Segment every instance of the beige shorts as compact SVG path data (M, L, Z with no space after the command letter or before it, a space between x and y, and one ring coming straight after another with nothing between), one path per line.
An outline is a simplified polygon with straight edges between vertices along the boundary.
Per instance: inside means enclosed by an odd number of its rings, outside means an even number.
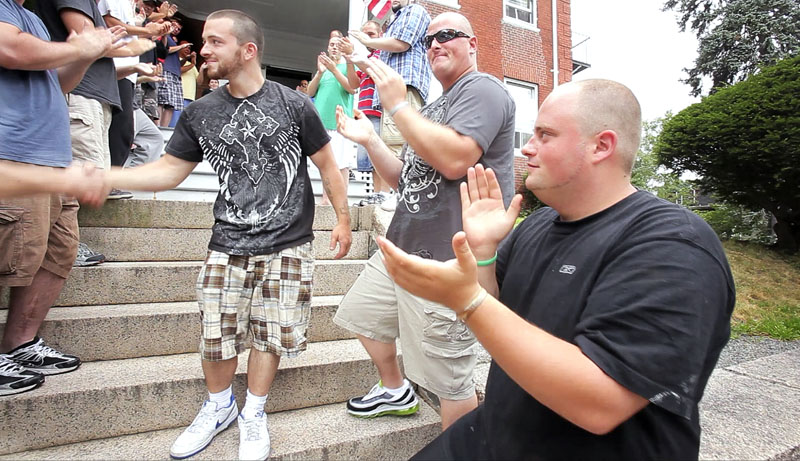
M335 130L327 130L327 132L331 138L331 146L338 169L354 168L356 165L357 144L343 136Z
M56 194L43 194L21 198L0 200L0 286L29 286L40 267L62 278L67 278L77 254L79 240L77 216L79 205L75 198Z
M226 360L235 357L245 349L248 337L252 333L252 345L258 350L281 356L296 357L307 348L306 332L310 315L314 261L311 242L266 255L250 256L236 256L210 250L198 277L196 289L201 315L201 339L199 349L202 359L208 361Z
M398 158L402 160L402 150L405 140L395 123L393 119L388 113L389 108L383 107L384 110L381 119L380 137L387 146L394 154ZM407 86L406 99L412 107L419 111L423 105L423 101L421 96L415 87Z
M334 318L336 324L358 334L380 342L393 343L399 336L405 372L408 378L446 400L461 400L473 397L475 393L473 378L477 349L476 338L464 323L457 320L454 312L447 307L415 296L396 285L387 273L378 251L369 260L366 267L344 298Z
M110 105L97 100L70 93L66 95L70 120L70 131L73 155L73 159L92 164L99 168L109 170L111 160L109 146L108 134L112 116L112 111Z

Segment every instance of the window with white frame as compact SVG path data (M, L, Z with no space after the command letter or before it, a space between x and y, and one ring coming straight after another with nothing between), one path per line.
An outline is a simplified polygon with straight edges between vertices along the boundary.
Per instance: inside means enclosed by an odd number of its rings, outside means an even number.
M504 0L504 16L514 21L517 21L535 26L536 24L536 4L534 0Z
M538 85L511 79L505 79L506 86L516 105L515 120L515 130L514 143L515 153L519 153L521 149L533 135L533 128L536 117L538 113Z

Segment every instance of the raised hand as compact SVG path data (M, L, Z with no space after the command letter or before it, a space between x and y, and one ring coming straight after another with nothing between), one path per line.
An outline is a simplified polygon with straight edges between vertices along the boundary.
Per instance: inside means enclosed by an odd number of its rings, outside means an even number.
M323 73L328 69L323 61L323 57L327 58L324 53L320 53L317 58L317 67L318 71L321 75Z
M168 33L171 27L169 23L167 22L160 23L156 22L150 22L145 27L150 35L156 37L161 36Z
M125 44L119 40L127 34L122 26L115 26L111 28L87 28L78 34L75 30L69 34L66 41L75 47L81 57L81 60L92 61L104 55L111 50L118 48Z
M351 41L346 37L344 37L339 40L338 48L340 53L346 56L352 54L354 50L354 47Z
M337 131L350 140L362 145L366 145L370 138L376 134L373 125L365 115L359 109L354 109L354 118L347 116L341 106L337 106L336 113Z
M380 97L382 104L385 109L390 109L406 99L406 85L402 77L393 69L383 62L376 58L371 58L365 71L371 76L374 81Z
M131 56L138 56L154 48L155 46L155 42L149 39L137 39L126 43L125 46L129 51Z
M480 259L488 259L492 257L503 238L512 230L521 207L522 195L515 195L510 204L507 211L504 205L501 190L494 171L490 169L484 169L483 165L479 164L468 169L467 176L467 183L461 183L460 188L462 211L462 224L471 248Z
M370 47L370 45L372 38L370 37L366 34L360 31L356 30L350 30L347 35L356 39L366 46Z
M177 12L179 7L175 4L168 4L167 2L168 8L167 17L170 18L174 16Z
M336 68L336 63L325 54L321 53L318 59L318 64L320 61L325 68L326 69L332 71Z
M443 262L427 259L408 254L383 237L377 239L387 271L398 285L413 294L444 305L459 313L470 303L481 290L478 279L476 260L471 251L464 232L458 232L453 237L452 244L456 259Z

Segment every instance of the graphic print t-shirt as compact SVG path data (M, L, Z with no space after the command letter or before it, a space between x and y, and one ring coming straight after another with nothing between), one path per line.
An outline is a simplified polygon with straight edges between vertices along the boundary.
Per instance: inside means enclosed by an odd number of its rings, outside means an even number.
M254 255L269 254L313 240L314 197L307 171L307 158L315 153L330 140L311 101L304 94L267 80L259 91L245 99L233 98L225 86L192 103L185 109L166 148L168 154L192 162L209 161L219 177L220 191L214 206L215 222L209 249L233 255Z
M460 79L437 100L423 108L421 114L430 121L448 126L460 134L472 138L480 147L483 153L478 162L494 170L501 188L506 207L513 196L513 152L515 104L501 82L490 75L478 72L471 72ZM451 244L452 236L462 228L459 185L465 178L449 180L420 157L407 143L402 153L404 162L399 181L399 195L396 211L387 233L387 238L405 251L421 257L444 261L454 257Z

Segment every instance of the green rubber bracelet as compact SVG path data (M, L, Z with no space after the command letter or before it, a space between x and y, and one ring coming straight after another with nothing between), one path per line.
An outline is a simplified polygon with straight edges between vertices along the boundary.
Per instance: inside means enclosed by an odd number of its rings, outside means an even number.
M496 251L494 255L492 258L491 258L487 260L477 261L477 266L488 266L496 262L498 255Z

